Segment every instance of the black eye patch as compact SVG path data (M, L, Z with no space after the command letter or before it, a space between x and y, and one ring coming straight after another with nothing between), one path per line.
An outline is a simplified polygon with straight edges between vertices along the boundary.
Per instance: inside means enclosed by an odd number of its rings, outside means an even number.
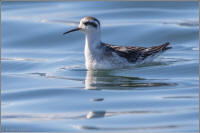
M97 28L97 24L93 22L87 22L83 23L87 26L88 25L90 25L96 28Z

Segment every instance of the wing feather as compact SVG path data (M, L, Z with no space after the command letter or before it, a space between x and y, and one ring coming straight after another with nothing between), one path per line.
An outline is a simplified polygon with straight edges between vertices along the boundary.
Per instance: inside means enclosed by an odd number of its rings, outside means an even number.
M171 48L172 47L168 47L169 43L170 42L166 42L166 43L161 45L149 47L130 46L119 46L107 44L103 43L106 48L110 51L117 53L120 57L126 58L129 62L133 62L133 63L139 60L143 60L149 56L153 56L160 52L163 52Z

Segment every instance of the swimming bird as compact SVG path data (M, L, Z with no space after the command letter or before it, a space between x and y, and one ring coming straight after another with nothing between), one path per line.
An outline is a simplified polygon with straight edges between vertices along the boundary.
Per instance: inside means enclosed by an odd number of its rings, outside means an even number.
M86 37L85 42L85 48L84 52L85 58L85 65L87 69L104 69L121 68L131 66L136 64L143 63L147 61L151 61L156 57L165 51L172 48L168 46L170 42L167 42L161 45L149 47L131 46L119 46L105 43L101 41L101 27L100 22L98 19L88 16L90 17L85 17L81 19L78 27L76 28L63 33L63 35L76 31L80 31L84 32Z

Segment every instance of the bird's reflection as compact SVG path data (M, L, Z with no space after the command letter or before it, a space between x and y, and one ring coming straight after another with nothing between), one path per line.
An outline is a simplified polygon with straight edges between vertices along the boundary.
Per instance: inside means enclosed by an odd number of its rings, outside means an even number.
M115 76L113 72L114 71L104 70L97 70L95 71L87 71L86 77L85 80L85 88L83 89L90 90L123 90L140 89L148 87L155 87L170 86L175 85L174 83L158 82L155 81L157 80L152 80L148 79L148 80L143 78L137 77L119 76Z
M156 111L140 110L124 111L120 111L114 112L116 111L111 112L113 111L98 110L94 111L96 110L94 110L89 112L86 114L87 115L82 117L88 119L99 118L108 117L120 115L129 115L129 114L133 115L136 114L134 115L139 114L153 114L164 113L164 111Z
M89 111L91 112L87 113L86 117L87 119L98 118L105 117L106 111Z

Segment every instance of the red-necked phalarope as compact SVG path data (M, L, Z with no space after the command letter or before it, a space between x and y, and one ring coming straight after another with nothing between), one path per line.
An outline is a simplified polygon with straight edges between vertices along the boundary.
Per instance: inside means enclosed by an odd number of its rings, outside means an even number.
M65 34L79 30L84 32L86 36L85 43L85 49L84 53L85 57L85 64L87 69L108 69L116 67L124 67L131 66L134 64L143 63L148 60L149 62L149 57L151 57L151 60L159 55L163 52L171 48L172 47L168 47L169 43L168 42L164 44L156 46L148 47L128 46L120 46L112 45L101 42L101 36L100 21L93 17L85 17L80 20L80 23L78 27L62 34Z

